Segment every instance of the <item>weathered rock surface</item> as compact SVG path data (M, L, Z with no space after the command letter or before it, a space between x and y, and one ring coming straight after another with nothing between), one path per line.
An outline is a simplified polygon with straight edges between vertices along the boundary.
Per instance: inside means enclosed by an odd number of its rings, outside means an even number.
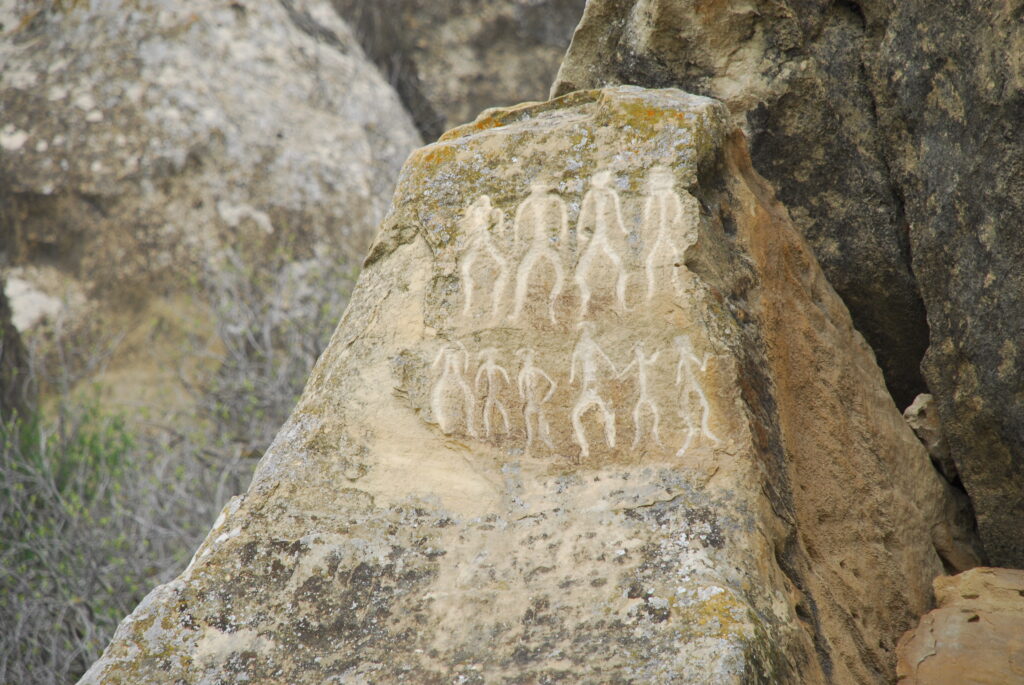
M153 591L128 619L82 682L526 682L887 683L893 681L895 640L931 606L931 580L949 567L975 564L968 532L954 523L955 502L890 399L869 348L766 183L752 171L744 143L719 103L675 90L618 88L488 113L411 156L350 305L295 411L262 460L247 495L232 500L183 575Z
M933 395L927 394L921 394L914 401L904 412L904 418L925 447L936 467L949 482L957 482L960 478L943 434Z
M331 0L341 16L352 26L365 50L395 86L426 140L434 140L446 129L470 121L485 108L545 98L582 12L586 0L373 0Z
M235 268L229 253L254 270L284 254L293 262L355 260L363 254L382 215L402 161L420 139L401 104L325 0L301 0L266 3L143 0L128 7L112 2L56 3L38 12L10 0L0 2L0 21L7 32L0 47L0 245L18 292L64 309L65 327L133 331L163 319L163 329L129 335L113 361L145 357L173 334L174 320L146 305L155 298L191 289L195 274ZM156 365L174 377L175 362L161 357Z
M1024 410L1017 398L1024 378L1016 342L1024 312L1024 274L1019 267L1024 246L1017 227L1024 203L1024 167L1019 156L1024 130L1020 125L1021 83L1019 3L975 5L913 1L751 0L709 3L669 0L591 0L561 69L554 93L615 83L677 87L720 98L749 133L755 166L774 184L878 358L897 403L904 408L926 387L934 395L954 460L973 501L988 555L995 564L1024 566Z
M898 645L898 684L903 685L1011 685L1024 683L1024 571L1000 568L975 568L957 576L936 578L935 591L938 607L924 616L920 624L902 637Z

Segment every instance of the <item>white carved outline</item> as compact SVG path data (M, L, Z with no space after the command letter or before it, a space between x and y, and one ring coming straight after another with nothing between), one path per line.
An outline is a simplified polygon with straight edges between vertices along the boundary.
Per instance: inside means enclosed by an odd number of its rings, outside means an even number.
M635 450L640 445L642 434L642 415L645 407L652 417L652 425L651 434L655 442L659 446L663 444L659 434L660 412L656 404L651 397L649 389L649 378L648 373L654 366L662 351L657 349L652 355L645 355L643 341L637 341L634 346L634 358L619 374L620 378L626 375L632 368L636 367L637 373L638 398L632 413L634 425L634 439L631 447Z
M692 443L695 433L701 432L717 444L722 441L710 430L710 405L706 395L698 379L706 373L708 362L713 355L706 352L701 360L694 354L692 343L687 335L682 335L675 338L675 345L680 357L676 367L675 385L683 387L680 397L680 416L687 424L687 438L676 454L682 456ZM690 398L696 395L701 411L699 430L693 421L689 410Z
M509 318L518 319L524 307L530 278L538 262L546 261L554 270L555 280L549 295L549 317L552 323L556 323L554 303L563 290L565 277L559 247L565 244L568 236L568 215L564 201L543 182L536 182L531 187L531 194L520 203L515 216L514 233L517 251L521 242L527 243L527 250L517 269L513 312Z
M550 436L550 428L544 413L542 406L551 400L557 388L557 383L542 369L534 364L535 352L532 348L520 348L515 354L523 359L521 368L517 377L517 384L520 398L524 401L523 414L527 435L525 449L529 451L538 432L540 438L549 449L555 449ZM540 388L541 379L548 384L546 391L542 394ZM534 431L534 419L538 430Z
M580 318L585 317L589 311L591 271L597 258L602 254L613 264L616 274L616 296L621 311L626 311L626 294L627 276L623 261L611 243L609 234L612 229L608 224L608 216L623 235L629 236L623 220L619 195L611 186L613 178L609 170L595 172L591 180L592 186L583 199L577 224L577 241L582 252L573 276L580 290ZM591 226L592 230L589 236L586 229Z
M682 263L686 250L695 243L699 209L695 212L696 199L687 193L689 201L685 203L674 189L674 176L666 166L654 166L648 174L648 193L643 212L642 227L645 238L653 234L654 238L650 242L645 262L647 281L647 302L653 298L657 287L656 272L667 264L672 282L677 292L681 294L683 287L680 281L680 269L685 269ZM684 244L680 249L673 240L676 235L684 237Z
M581 334L572 354L570 370L570 385L575 382L577 364L581 370L581 393L571 412L571 422L574 430L576 441L580 448L583 457L589 457L589 446L581 418L592 409L598 409L603 423L606 442L610 448L614 448L616 439L615 416L609 403L602 398L597 388L599 368L601 361L609 368L613 377L618 375L615 365L593 339L594 325L589 322L582 322L580 326Z
M502 297L507 287L510 271L508 262L500 249L495 244L491 226L503 227L505 215L502 210L492 207L490 197L483 194L469 207L460 223L460 228L468 243L462 260L461 273L464 290L464 314L471 314L474 285L473 276L473 267L478 259L489 258L497 266L498 274L494 281L492 292L492 316L498 315Z
M467 434L475 438L479 436L475 428L476 398L463 374L468 373L469 355L464 345L460 342L446 344L439 352L432 365L432 369L436 369L443 364L441 372L431 392L431 408L435 418L443 433L450 434L455 431L454 419L445 413L445 402L453 392L462 395L463 415Z
M499 398L499 379L503 378L506 386L511 386L508 372L495 361L498 351L495 347L489 347L479 352L478 357L482 362L477 371L474 382L474 389L479 395L481 383L486 381L486 392L484 401L483 416L484 433L489 440L492 436L491 416L496 410L504 423L504 433L508 434L510 430L510 423L509 414L504 404Z

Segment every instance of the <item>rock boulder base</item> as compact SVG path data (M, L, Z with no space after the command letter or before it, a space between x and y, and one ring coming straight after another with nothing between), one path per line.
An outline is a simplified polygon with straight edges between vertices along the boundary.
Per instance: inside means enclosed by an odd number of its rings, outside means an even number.
M897 669L899 685L959 685L963 683L1001 685L1024 684L1024 571L996 568L976 568L953 577L941 577L935 580L935 593L939 607L924 616L919 625L901 638L898 647L899 659Z

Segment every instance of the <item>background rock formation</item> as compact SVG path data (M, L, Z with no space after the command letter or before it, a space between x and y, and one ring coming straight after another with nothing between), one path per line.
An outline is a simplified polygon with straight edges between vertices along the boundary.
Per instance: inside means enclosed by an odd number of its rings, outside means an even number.
M397 90L425 139L432 141L449 128L471 120L485 108L545 99L573 32L582 14L585 0L373 0L331 0L339 13L352 27L365 50Z
M74 682L101 653L118 622L154 585L177 576L227 498L246 488L255 462L287 416L337 321L405 157L420 141L410 116L326 0L281 0L272 2L0 0L0 278L41 387L40 411L24 429L0 424L0 682L35 683ZM0 377L3 399L18 385ZM2 364L14 349L5 333Z
M179 404L182 393L176 373L191 333L210 327L209 307L222 305L196 290L198 280L211 292L239 287L230 277L281 279L274 297L296 308L304 287L299 276L327 268L354 270L382 213L401 162L419 139L406 112L326 2L224 3L201 0L173 3L148 1L129 7L108 3L68 3L31 8L5 2L2 24L9 33L0 46L0 249L25 295L43 296L63 309L63 327L81 349L114 347L110 339L123 334L108 367L124 403ZM237 304L238 291L224 296ZM17 314L22 300L11 301Z
M676 91L617 88L489 113L412 155L349 307L296 409L262 461L248 494L231 502L182 577L155 590L120 627L113 643L82 682L250 680L268 682L491 680L688 682L891 683L895 640L931 604L930 581L943 570L977 563L950 491L893 405L872 354L768 186L757 176L720 103Z
M934 395L953 457L976 509L987 553L994 563L1024 566L1024 549L1019 532L1024 524L1024 415L1017 399L1023 378L1016 339L1024 311L1019 220L1024 199L1019 116L1021 85L1019 3L969 6L926 2L741 0L713 3L666 0L590 0L553 90L556 94L613 83L679 87L722 99L749 133L755 166L773 183L878 357L892 394L902 409L926 386Z

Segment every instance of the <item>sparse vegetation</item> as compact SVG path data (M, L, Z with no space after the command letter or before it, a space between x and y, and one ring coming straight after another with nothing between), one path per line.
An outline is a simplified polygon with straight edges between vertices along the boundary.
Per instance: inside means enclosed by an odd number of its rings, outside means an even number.
M228 498L245 489L255 463L292 407L318 354L322 351L348 298L354 275L350 260L319 258L292 260L284 253L255 267L251 258L230 254L194 282L210 307L224 354L214 361L216 373L183 378L195 394L195 426L167 426L104 406L99 392L82 392L81 368L94 372L96 364L81 365L82 355L104 360L109 351L87 353L53 331L36 338L45 341L47 354L34 354L32 371L49 396L45 411L26 418L16 416L0 425L0 547L0 683L72 683L99 657L120 620L157 584L168 581L180 572Z

